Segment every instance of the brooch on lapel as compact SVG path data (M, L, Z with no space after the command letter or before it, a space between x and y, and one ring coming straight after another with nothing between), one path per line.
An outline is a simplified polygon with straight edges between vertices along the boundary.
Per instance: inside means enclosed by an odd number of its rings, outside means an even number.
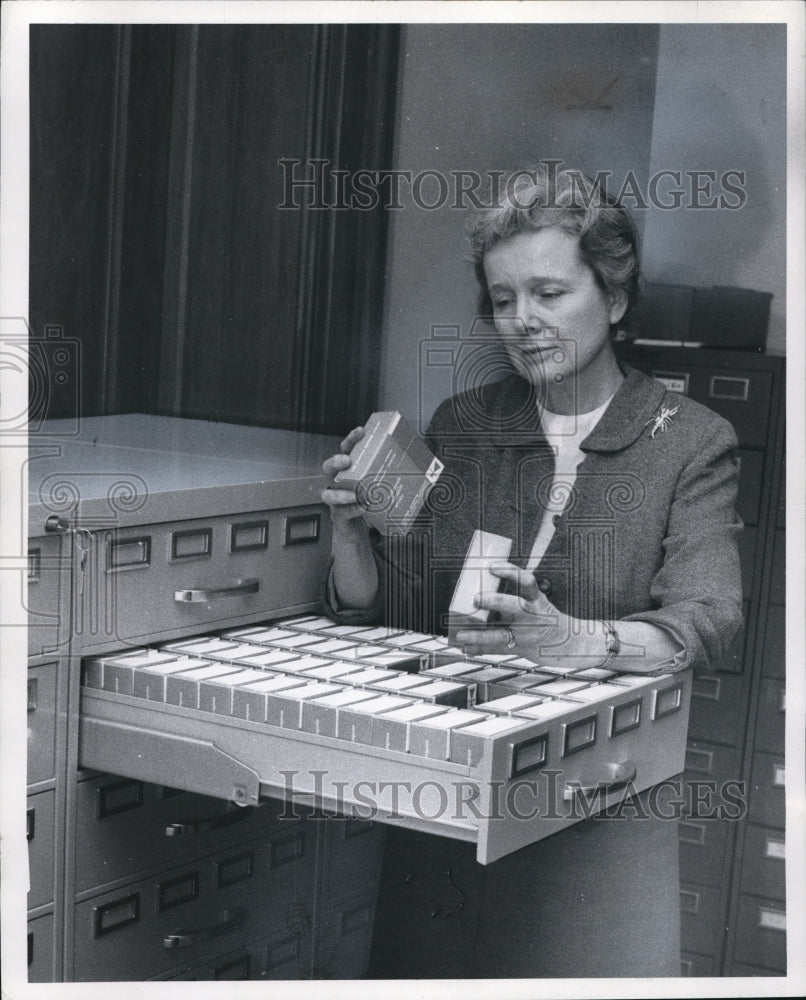
M674 415L678 412L679 408L678 406L671 408L664 404L662 404L658 412L646 422L646 425L652 424L650 432L650 438L653 439L658 431L665 432L668 428Z

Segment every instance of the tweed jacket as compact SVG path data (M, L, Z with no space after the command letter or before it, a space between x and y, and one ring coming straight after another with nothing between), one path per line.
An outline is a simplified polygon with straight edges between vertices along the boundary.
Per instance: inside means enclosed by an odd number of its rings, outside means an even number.
M736 440L732 425L712 411L639 372L625 366L625 379L597 425L580 446L584 456L561 515L554 515L555 532L535 573L540 588L560 611L579 619L643 620L667 629L685 649L675 666L716 667L741 625L741 579L736 537L742 526L735 512L737 483ZM331 585L325 594L328 612L343 621L382 621L434 632L445 632L448 606L475 527L513 539L512 562L525 565L544 512L549 491L565 488L554 480L554 451L543 436L533 388L516 374L496 383L451 397L438 406L426 434L427 443L446 467L430 496L427 511L412 536L375 539L381 586L375 608L360 612L336 609Z

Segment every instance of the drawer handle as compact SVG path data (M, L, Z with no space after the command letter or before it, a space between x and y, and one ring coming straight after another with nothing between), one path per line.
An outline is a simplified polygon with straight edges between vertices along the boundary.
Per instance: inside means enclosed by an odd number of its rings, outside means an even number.
M563 792L563 799L570 802L576 794L606 794L613 790L625 786L635 779L637 772L636 766L632 761L619 762L611 762L603 765L604 777L594 781L587 780L567 784Z
M192 946L209 941L241 927L246 918L246 910L242 908L234 908L230 910L223 910L221 923L188 931L180 930L166 936L163 940L163 946L167 949Z
M208 603L216 599L241 597L258 593L260 585L259 580L245 580L238 584L227 587L197 590L193 589L176 591L173 596L176 603Z
M179 821L170 823L164 828L165 837L187 836L199 834L217 830L231 826L249 818L253 810L247 807L243 807L211 818Z
M32 712L36 710L38 706L38 678L33 678L28 680L27 685L27 711Z

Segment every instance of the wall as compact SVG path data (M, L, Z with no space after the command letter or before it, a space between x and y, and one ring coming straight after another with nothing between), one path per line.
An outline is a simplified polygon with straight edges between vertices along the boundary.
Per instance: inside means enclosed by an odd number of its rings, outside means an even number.
M645 223L644 268L647 279L704 286L712 284L746 287L773 293L767 349L778 354L786 352L785 297L786 66L785 61L785 25L736 24L732 25L665 25L661 27L650 166L651 174L663 169L714 170L719 178L726 170L745 171L747 203L739 210L697 209L670 211L650 209Z
M652 25L430 25L406 25L403 42L395 168L410 171L510 170L547 158L563 159L586 170L612 169L617 188L629 169L645 180L649 163L658 28ZM472 269L466 262L463 229L467 212L449 206L429 212L402 198L403 208L392 212L381 384L381 408L398 409L410 420L427 420L437 402L451 391L450 381L419 372L420 347L434 325L458 326L465 334L473 321L476 290ZM423 186L423 200L437 201L436 187Z
M644 191L652 172L661 168L746 170L748 203L741 211L634 210L643 237L646 278L701 285L734 284L774 293L769 347L784 352L784 238L783 199L785 168L783 27L760 25L407 25L404 32L395 168L409 171L507 170L553 156L591 171L612 170L611 191L617 192L630 168ZM420 356L435 324L468 332L474 319L475 281L466 259L463 231L466 212L449 206L429 211L402 197L402 208L392 213L381 375L381 407L398 410L422 427L438 401L456 388L448 374L425 367ZM423 184L423 198L437 201L437 187Z

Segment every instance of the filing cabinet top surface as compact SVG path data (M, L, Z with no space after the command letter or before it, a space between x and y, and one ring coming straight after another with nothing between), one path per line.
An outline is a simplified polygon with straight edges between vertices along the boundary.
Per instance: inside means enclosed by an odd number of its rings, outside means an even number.
M183 518L215 516L227 507L243 511L318 502L322 484L321 463L337 446L337 438L290 431L139 414L84 418L78 425L66 420L46 421L29 442L29 534L42 534L47 517L55 513L72 520L78 515L84 522L126 526L174 519L180 492Z

